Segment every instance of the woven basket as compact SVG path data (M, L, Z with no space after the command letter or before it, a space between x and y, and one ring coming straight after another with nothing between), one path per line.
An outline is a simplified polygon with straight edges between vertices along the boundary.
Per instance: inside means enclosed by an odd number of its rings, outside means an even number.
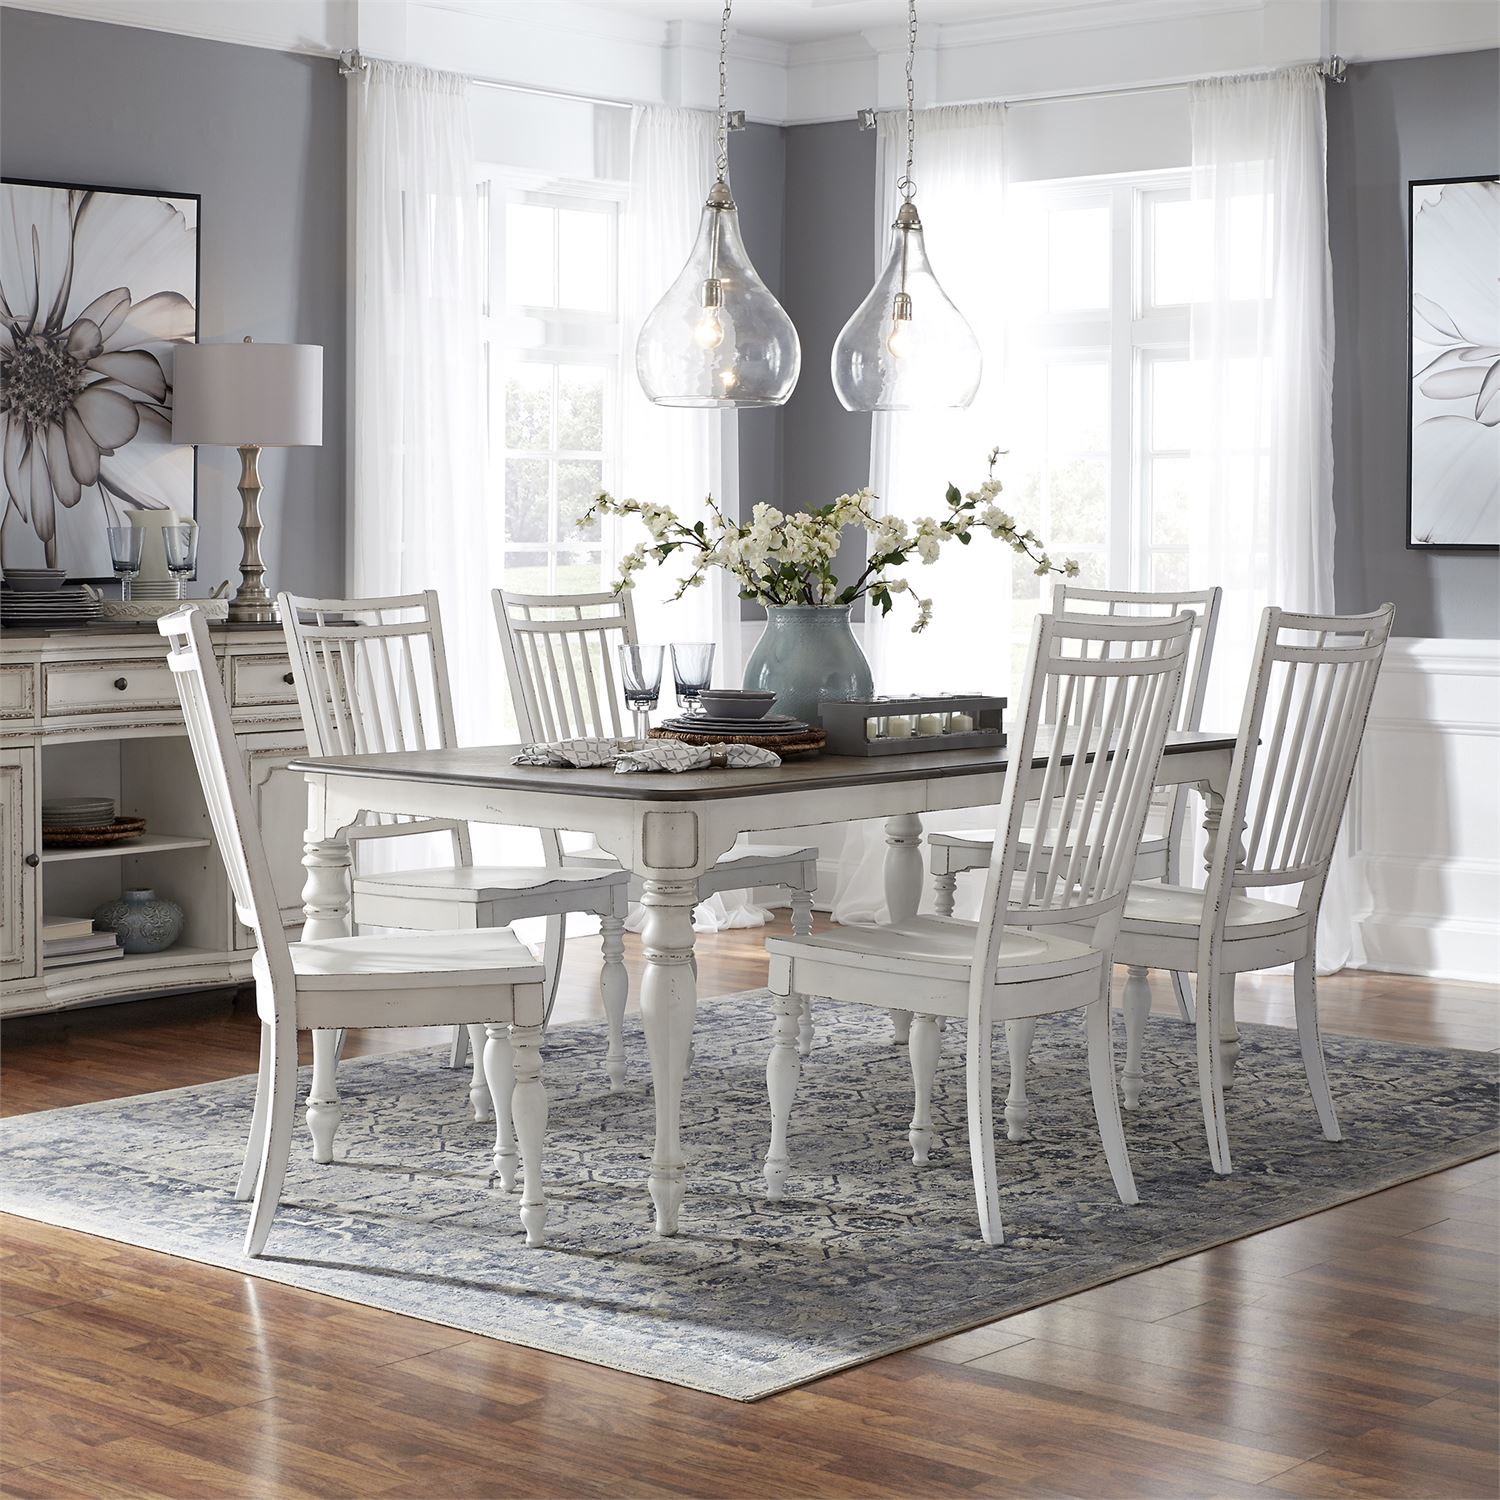
M654 739L668 739L691 745L739 744L753 745L772 750L784 759L815 755L819 753L827 741L824 729L815 727L784 735L716 733L697 733L674 729L652 728L649 736Z
M76 827L43 826L43 846L53 848L76 848L99 847L131 841L139 837L146 830L146 820L141 817L118 817L110 824Z

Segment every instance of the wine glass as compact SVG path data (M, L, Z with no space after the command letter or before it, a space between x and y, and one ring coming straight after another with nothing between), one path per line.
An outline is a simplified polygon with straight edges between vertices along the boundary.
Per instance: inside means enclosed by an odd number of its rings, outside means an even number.
M688 714L701 713L700 696L702 691L710 685L715 649L715 643L672 643L671 656L675 691L679 703Z
M141 568L143 543L145 534L143 528L128 525L107 527L107 532L113 568L121 583L121 601L131 600L131 582Z
M621 644L618 648L624 697L635 718L637 739L649 738L649 713L658 703L665 648L660 645L633 645Z
M181 601L184 597L184 584L195 568L198 539L198 527L194 521L163 527L162 534L167 568L172 575L176 586L176 598Z

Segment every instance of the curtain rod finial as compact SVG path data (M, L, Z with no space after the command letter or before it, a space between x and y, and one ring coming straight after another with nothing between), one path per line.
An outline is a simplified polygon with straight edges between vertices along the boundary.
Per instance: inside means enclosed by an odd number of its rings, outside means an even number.
M863 108L857 111L856 117L860 131L866 131L876 128L876 110L872 108Z
M345 50L338 53L338 64L340 75L346 77L366 71L368 66L366 61L358 50Z

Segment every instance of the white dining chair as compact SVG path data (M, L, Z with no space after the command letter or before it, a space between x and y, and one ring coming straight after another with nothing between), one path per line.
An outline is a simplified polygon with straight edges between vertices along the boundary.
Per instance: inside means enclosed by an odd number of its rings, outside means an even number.
M1127 993L1125 1072L1138 1099L1142 1082L1142 1048L1150 1000L1145 974L1150 968L1196 970L1198 1077L1210 1157L1215 1173L1232 1171L1223 1097L1239 1050L1232 1026L1236 974L1292 964L1295 1013L1302 1059L1323 1135L1329 1141L1341 1140L1322 1049L1317 1012L1316 942L1319 911L1383 655L1393 625L1394 605L1388 604L1366 615L1315 616L1268 608L1264 612L1206 888L1137 883L1129 891L1115 957L1128 967ZM1266 899L1252 891L1296 887L1292 900Z
M627 737L633 733L618 685L617 652L619 645L638 643L630 593L528 595L495 588L493 602L520 733L530 741L550 741L582 736ZM759 887L783 887L789 892L793 933L806 934L812 931L812 903L817 881L817 849L788 845L739 845L698 878L698 900L728 891ZM606 1067L613 1087L623 1078L623 1022L626 994L607 996L605 1006L609 1037ZM613 857L596 847L563 855L566 862L592 868L619 869ZM804 1056L812 1050L813 1026L810 1002L799 1021L799 1048ZM632 877L630 899L639 900L641 883Z
M319 756L451 747L457 739L439 601L432 590L403 596L339 600L280 595L278 601L310 752ZM374 815L364 834L371 839L440 833L451 840L449 861L428 867L356 872L353 878L354 920L359 924L430 931L472 930L505 926L526 918L547 918L543 951L549 1016L556 997L568 913L594 915L600 921L602 956L600 987L606 1006L623 1005L629 984L623 958L628 879L622 870L565 867L556 833L540 830L542 863L531 865L474 865L469 826L444 820ZM489 1120L491 1103L478 1048L473 1049L470 1096L476 1119ZM450 1065L461 1066L470 1050L468 1032L460 1030L450 1051Z
M769 1199L782 1198L788 1171L788 1127L799 1071L795 1037L802 993L912 1014L908 1045L916 1100L908 1134L915 1164L927 1162L932 1137L931 1100L944 1019L966 1017L969 1142L981 1231L989 1244L1002 1241L993 1131L991 1046L994 1023L1004 1020L1014 1069L1017 1024L1068 1010L1084 1010L1093 1108L1119 1200L1137 1202L1115 1089L1110 1020L1111 954L1186 658L1192 622L1186 614L1165 620L1083 619L1066 615L1037 618L978 923L922 915L885 928L839 927L816 937L770 939L770 987L776 1021L766 1077L773 1121L764 1171ZM1050 697L1062 706L1049 724L1043 710ZM1036 795L1025 791L1040 766Z
M1182 694L1174 712L1173 728L1180 731L1199 729L1223 590L1217 587L1201 591L1147 592L1088 588L1060 581L1053 586L1050 613L1103 614L1112 618L1165 618L1187 611L1194 619ZM1174 884L1179 878L1189 788L1183 785L1155 790L1137 857L1135 874L1138 880L1160 879ZM940 916L954 913L958 874L988 867L994 830L984 828L953 831L935 831L928 838L930 863L934 884L934 909ZM1179 1012L1185 1021L1193 1020L1193 1001L1188 974L1173 972L1172 981ZM1055 701L1046 705L1047 722L1053 722L1058 708Z
M159 620L215 839L226 868L236 913L257 939L252 965L261 1030L259 1072L248 1143L235 1194L239 1202L254 1197L243 1249L248 1257L263 1251L283 1186L290 1150L297 1082L297 1033L305 1029L326 1037L345 1027L407 1027L456 1023L484 1030L484 1070L498 1102L494 1165L507 1192L514 1185L517 1154L525 1177L519 1213L530 1245L542 1245L547 1212L540 1167L547 1108L539 1049L545 1016L544 970L526 946L505 929L458 933L413 934L288 943L207 627L202 612L188 607ZM325 1114L318 1126L331 1142L341 1108L335 1095L308 1104L310 1131L315 1110Z

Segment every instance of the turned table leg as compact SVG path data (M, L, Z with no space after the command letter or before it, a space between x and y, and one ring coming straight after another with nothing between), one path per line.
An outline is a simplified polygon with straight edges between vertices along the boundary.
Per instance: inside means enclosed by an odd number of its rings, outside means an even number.
M303 890L304 914L303 941L313 941L350 936L352 928L351 850L343 838L322 839L322 829L315 826L306 831L302 864L307 873ZM313 1074L306 1110L307 1125L313 1140L313 1160L322 1165L333 1161L333 1144L342 1113L336 1090L336 1073L340 1036L333 1030L313 1031Z
M885 823L886 849L884 872L885 895L891 923L896 924L909 920L917 914L924 875L924 868L921 850L922 826L920 817L914 813L890 817ZM901 1045L909 1044L911 1011L889 1011L892 1025L892 1041Z

